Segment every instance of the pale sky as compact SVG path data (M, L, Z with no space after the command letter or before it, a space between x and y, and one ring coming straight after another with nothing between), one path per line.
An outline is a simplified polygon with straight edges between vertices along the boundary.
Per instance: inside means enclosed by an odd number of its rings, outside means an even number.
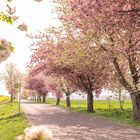
M31 39L27 38L25 34L27 34L27 32L23 32L17 29L16 27L18 23L23 23L27 24L28 28L28 33L35 33L37 29L38 30L42 30L50 26L50 25L55 26L56 26L60 23L58 23L56 14L53 13L52 10L53 7L51 2L48 0L42 0L42 2L38 2L31 0L14 0L13 3L13 4L16 8L17 12L16 13L19 17L19 18L18 22L14 23L14 25L10 25L6 23L0 21L0 38L3 38L11 42L13 45L15 49L13 54L5 61L3 61L0 65L0 71L1 73L4 69L6 63L11 62L16 63L18 67L21 71L25 71L27 62L28 62L30 57L31 53L28 47L31 43ZM6 94L7 92L5 89L5 88L4 84L0 83L0 95L2 94ZM0 7L1 9L2 1L2 0L0 0Z
M59 26L60 24L60 22L58 22L56 14L55 15L52 11L53 7L51 2L49 1L51 0L42 0L42 2L38 2L31 0L14 0L13 3L13 4L16 8L17 11L16 14L19 18L18 22L14 23L14 25L10 25L1 21L0 22L0 38L3 38L11 42L13 45L15 49L14 52L7 60L0 63L0 72L4 71L5 64L9 62L11 62L16 63L18 67L21 71L25 72L27 63L30 59L30 57L31 53L29 48L28 47L31 43L32 42L30 38L26 37L26 34L29 33L34 33L38 30L40 30L40 31L50 26L50 25L55 26ZM23 32L19 30L16 28L18 24L20 24L23 23L27 24L28 28L28 32ZM6 88L5 87L4 83L0 82L0 95L7 95L8 91L4 89ZM3 0L0 0L0 11L2 10ZM105 91L104 94L102 92L103 96L107 93Z

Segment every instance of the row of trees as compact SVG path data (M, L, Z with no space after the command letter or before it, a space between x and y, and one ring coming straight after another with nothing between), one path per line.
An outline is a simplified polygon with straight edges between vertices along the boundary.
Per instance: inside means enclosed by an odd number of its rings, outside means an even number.
M126 89L130 94L132 100L133 110L133 116L135 120L140 120L140 104L139 73L139 67L140 69L139 60L139 53L140 37L139 39L140 31L140 18L139 14L140 14L139 0L117 1L114 2L110 0L108 1L103 0L95 1L82 1L74 0L69 3L70 8L73 12L73 14L69 14L69 16L65 17L66 21L72 20L74 25L78 26L78 29L82 31L82 32L86 32L93 29L92 35L97 34L93 38L97 41L96 46L102 50L100 54L102 54L107 57L107 61L112 61L112 64L115 70L116 76L120 83L122 87ZM77 24L80 20L81 25Z
M29 78L29 76L25 78L26 83L25 88L25 90L27 90L29 89L29 93L28 90L27 93L25 95L27 98L28 96L33 97L33 96L35 97L34 99L38 101L41 101L41 97L43 102L47 101L46 100L46 95L50 94L50 93L54 96L55 96L57 100L56 101L56 105L59 105L60 101L60 100L64 95L65 93L66 99L66 106L69 107L70 107L71 103L70 98L70 94L76 91L77 90L70 88L72 87L67 87L69 86L67 82L66 80L65 82L65 79L52 76L47 76L46 78L46 76L42 74L38 74L37 76L32 76L34 77L30 76ZM34 91L35 92L31 92L30 90Z
M133 118L136 120L140 120L140 85L139 87L140 77L139 49L140 41L140 9L138 0L124 0L120 1L104 0L93 1L89 0L68 0L53 0L56 6L55 9L62 24L62 26L58 28L53 27L46 30L38 35L30 36L36 40L33 45L34 47L32 48L33 54L31 60L29 64L30 72L29 76L33 77L38 74L42 72L45 77L52 76L58 78L62 78L69 84L68 88L75 89L87 94L87 112L94 112L93 99L93 93L99 95L102 89L108 89L114 91L118 89L118 85L124 90L128 91L131 97L133 109Z

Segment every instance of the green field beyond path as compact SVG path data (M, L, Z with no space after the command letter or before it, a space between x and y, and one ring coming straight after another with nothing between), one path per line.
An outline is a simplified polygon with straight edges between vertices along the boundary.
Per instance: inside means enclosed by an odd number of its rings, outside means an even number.
M111 107L109 110L109 106L106 100L96 100L95 99L94 104L95 113L91 113L89 114L94 115L104 117L106 118L117 122L126 124L131 125L136 127L140 127L140 122L133 121L132 118L132 109L131 102L130 100L126 100L124 104L124 109L122 112L119 107L119 102L116 100L112 100L111 103ZM72 100L71 103L71 107L69 108L73 111L87 113L86 110L86 100ZM50 98L52 99L49 98L48 97L46 101L48 104L55 105L56 101L57 100ZM66 108L65 101L66 100L61 100L60 105L61 107Z

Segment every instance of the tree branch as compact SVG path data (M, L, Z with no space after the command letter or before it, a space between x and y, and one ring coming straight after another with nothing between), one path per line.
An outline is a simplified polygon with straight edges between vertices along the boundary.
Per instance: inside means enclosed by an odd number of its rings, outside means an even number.
M126 90L131 91L132 89L133 88L129 85L121 71L119 65L117 61L117 58L115 58L117 57L113 58L113 63L116 70L116 72L118 79L120 83Z
M136 86L138 84L139 78L136 66L135 62L136 60L134 52L133 53L129 53L129 52L133 51L130 49L135 45L132 45L132 41L130 38L129 43L129 49L128 52L129 50L128 55L128 58L129 66L131 74L133 80L133 84Z
M132 9L128 10L121 10L116 12L128 13L135 12L140 12L140 9Z

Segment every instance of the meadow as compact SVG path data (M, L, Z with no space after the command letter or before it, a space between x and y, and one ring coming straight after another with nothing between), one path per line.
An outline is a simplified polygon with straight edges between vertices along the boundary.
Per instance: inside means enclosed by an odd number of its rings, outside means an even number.
M107 119L121 123L129 125L136 127L140 127L140 122L137 122L132 119L132 105L130 100L126 100L124 104L124 110L120 110L119 103L117 100L113 100L112 99L110 109L108 103L106 100L96 100L95 99L94 104L95 113L89 113L87 114L94 115L95 115L99 117L105 117ZM69 109L73 111L84 113L87 113L86 108L86 100L71 100L71 107L67 109ZM49 104L54 105L55 105L56 101L56 100L51 98L47 98L46 102ZM65 108L66 108L65 101L66 100L61 100L60 105L60 107Z
M0 96L0 103L4 102L9 100L9 97L5 96Z
M14 138L23 132L23 131L28 125L26 118L24 114L25 113L21 113L21 115L18 114L18 103L16 102L12 103L6 103L0 104L0 140L14 140ZM4 97L0 98L1 101L5 100L3 101L7 101L10 99L4 99Z

